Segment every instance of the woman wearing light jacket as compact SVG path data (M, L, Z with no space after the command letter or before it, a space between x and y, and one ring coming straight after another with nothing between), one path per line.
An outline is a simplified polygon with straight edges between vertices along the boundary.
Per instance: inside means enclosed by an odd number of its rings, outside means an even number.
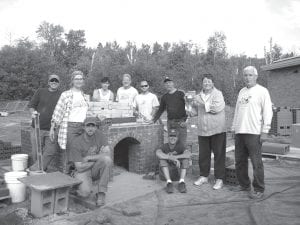
M54 135L55 129L58 129L58 143L61 149L66 151L66 160L64 160L64 169L66 169L66 164L68 160L70 152L70 145L75 136L79 134L82 130L83 126L82 126L87 114L88 108L89 96L84 94L82 90L84 83L84 74L80 71L74 71L71 76L71 88L68 90L63 92L60 97L58 101L52 116L50 132L50 139L54 141Z
M198 127L199 158L200 176L194 183L194 185L199 186L208 182L208 177L210 172L211 158L211 152L214 152L214 173L216 181L213 187L216 190L223 188L223 181L225 177L225 165L226 143L225 120L225 104L222 92L214 87L214 80L212 74L204 74L202 80L202 90L194 98L192 102L192 111L189 115L193 116L197 115Z

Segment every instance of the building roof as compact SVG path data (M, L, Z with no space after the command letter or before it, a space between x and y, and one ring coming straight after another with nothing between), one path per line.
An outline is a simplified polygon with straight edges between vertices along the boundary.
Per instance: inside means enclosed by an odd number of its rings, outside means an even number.
M261 69L265 71L269 71L279 69L291 67L296 66L300 66L300 56L294 56L296 57L291 57L283 59L282 59L275 61L271 64L267 65L261 67Z

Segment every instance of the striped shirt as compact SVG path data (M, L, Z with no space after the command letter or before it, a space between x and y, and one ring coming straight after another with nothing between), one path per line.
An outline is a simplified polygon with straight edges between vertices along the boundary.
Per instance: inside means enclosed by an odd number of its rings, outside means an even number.
M60 97L57 103L53 113L51 122L56 124L55 125L59 127L58 138L58 143L61 148L62 149L66 149L67 139L67 135L68 123L70 112L72 109L73 94L72 90L68 90L64 92L63 92ZM87 105L89 100L88 95L83 95Z

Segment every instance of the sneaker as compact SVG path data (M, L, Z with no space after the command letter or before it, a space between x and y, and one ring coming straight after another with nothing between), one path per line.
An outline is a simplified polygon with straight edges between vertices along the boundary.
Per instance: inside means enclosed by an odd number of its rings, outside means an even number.
M96 205L99 207L105 205L105 193L104 192L100 192L96 194Z
M208 178L206 177L200 176L200 177L196 182L195 180L194 185L199 186L201 186L203 184L208 183Z
M178 185L178 189L180 193L186 193L187 191L186 187L185 182L180 182Z
M168 181L166 188L166 192L169 193L169 194L174 192L173 184L169 182Z
M264 193L262 192L253 191L255 192L252 192L249 194L249 198L257 200L258 199L262 199L264 195Z
M232 186L231 191L236 192L247 192L251 191L251 187L247 187L237 186L235 187L233 187Z
M214 190L218 190L222 188L223 186L223 180L221 179L217 179L215 185L213 187Z

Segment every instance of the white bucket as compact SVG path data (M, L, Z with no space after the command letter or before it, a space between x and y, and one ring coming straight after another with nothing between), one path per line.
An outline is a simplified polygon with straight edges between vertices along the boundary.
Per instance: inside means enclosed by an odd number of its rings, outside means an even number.
M15 171L23 171L27 168L28 162L28 154L15 154L11 156L12 166L12 170Z
M4 174L4 179L7 185L7 187L9 190L9 191L11 198L12 203L16 203L24 201L26 197L26 185L22 183L17 179L20 178L25 177L27 176L27 172L18 172L14 171L12 172L8 172Z

